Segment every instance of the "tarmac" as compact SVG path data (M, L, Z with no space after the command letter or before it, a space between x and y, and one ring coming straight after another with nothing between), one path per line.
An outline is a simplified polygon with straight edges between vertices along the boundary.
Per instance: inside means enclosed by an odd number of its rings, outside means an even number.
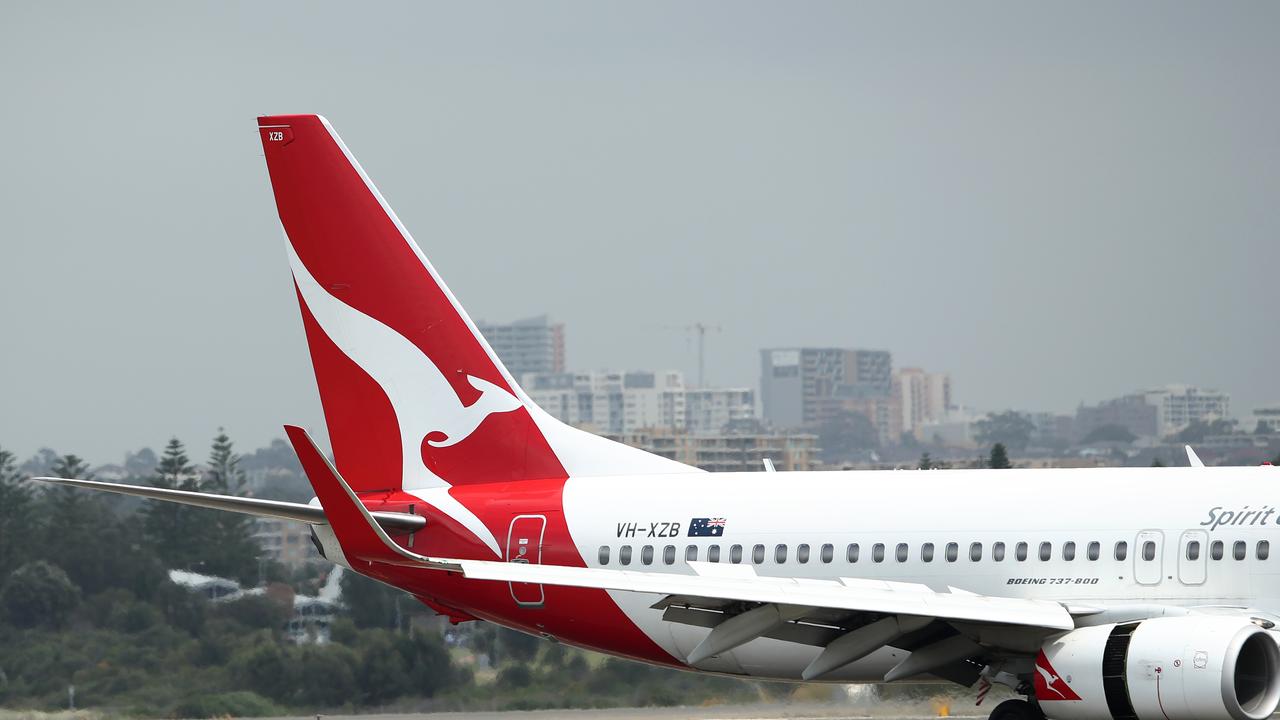
M306 716L284 720L384 720L551 720L557 718L572 720L934 720L939 717L964 718L986 718L991 708L983 708L984 712L977 714L949 714L948 708L932 714L919 714L919 708L913 708L916 714L897 714L889 707L869 715L864 708L855 709L837 704L762 704L758 705L730 705L706 707L638 708L621 709L452 712L420 714L340 715Z

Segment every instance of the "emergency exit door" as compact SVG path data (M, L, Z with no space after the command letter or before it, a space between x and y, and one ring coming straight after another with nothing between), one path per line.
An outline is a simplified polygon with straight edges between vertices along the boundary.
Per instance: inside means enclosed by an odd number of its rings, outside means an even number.
M1207 557L1209 548L1208 533L1202 530L1189 530L1182 533L1179 552L1178 567L1179 580L1185 585L1200 585L1206 581Z
M542 546L547 519L542 515L518 515L511 521L507 540L506 561L516 563L541 564ZM524 607L541 607L544 602L544 590L541 584L517 582L509 582L510 592L517 605Z
M1139 533L1136 538L1133 557L1134 565L1134 578L1137 583L1145 585L1157 585L1163 580L1163 533L1157 530L1146 530Z

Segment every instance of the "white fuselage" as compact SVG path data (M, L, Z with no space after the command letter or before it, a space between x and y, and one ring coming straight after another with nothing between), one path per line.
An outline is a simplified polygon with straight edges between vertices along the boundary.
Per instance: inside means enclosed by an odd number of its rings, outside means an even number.
M949 588L985 595L1047 599L1095 608L1142 605L1244 607L1280 613L1280 561L1271 545L1280 531L1280 472L1271 467L1204 468L732 473L570 479L564 489L564 513L577 548L587 565L643 572L691 573L685 557L706 561L716 547L721 563L751 564L760 575L818 578L854 578L919 583L942 592ZM795 679L821 648L764 638L698 665L699 669ZM677 658L685 658L709 630L660 620L664 612L649 608L658 597L617 591L612 598L647 635ZM829 679L877 680L907 653L888 647L833 674ZM688 537L693 518L724 518L722 537Z

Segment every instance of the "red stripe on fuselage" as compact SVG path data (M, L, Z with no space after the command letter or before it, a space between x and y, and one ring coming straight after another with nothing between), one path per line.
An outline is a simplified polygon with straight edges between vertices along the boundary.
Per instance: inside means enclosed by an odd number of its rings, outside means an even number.
M547 634L570 644L657 664L683 666L641 631L604 590L544 585L545 603L539 608L518 607L506 582L468 580L457 574L376 564L367 574L447 607L484 619L535 634ZM451 494L480 518L504 547L511 522L516 516L534 514L547 517L541 557L542 564L587 567L570 534L563 512L564 479L474 485L452 488ZM369 509L405 511L413 504L415 512L428 516L428 525L415 535L413 551L427 556L493 560L492 552L452 519L424 505L424 501L401 491L361 496ZM395 538L403 544L408 540Z

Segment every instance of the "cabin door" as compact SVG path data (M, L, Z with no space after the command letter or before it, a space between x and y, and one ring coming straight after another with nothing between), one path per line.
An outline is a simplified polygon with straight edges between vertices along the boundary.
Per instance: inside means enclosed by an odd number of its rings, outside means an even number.
M542 515L518 515L511 522L507 539L506 561L516 563L541 564L543 539L546 526L546 517ZM545 598L543 586L535 583L509 582L510 592L517 605L524 607L542 607Z

